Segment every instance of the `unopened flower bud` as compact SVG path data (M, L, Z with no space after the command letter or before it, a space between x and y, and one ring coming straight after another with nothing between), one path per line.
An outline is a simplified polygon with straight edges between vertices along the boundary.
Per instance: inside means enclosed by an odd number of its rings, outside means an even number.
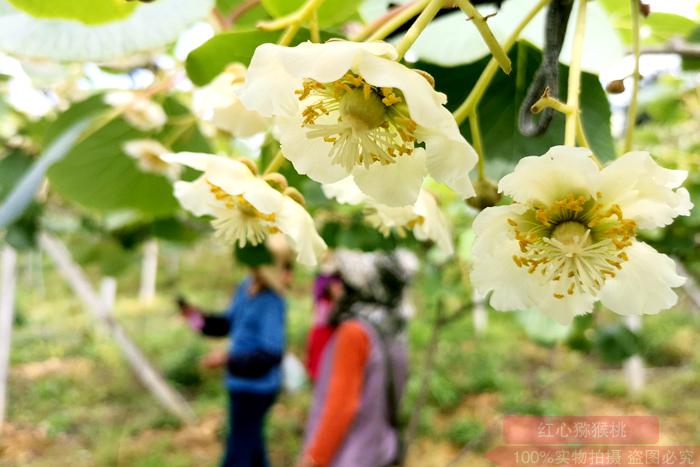
M650 7L650 5L645 3L641 1L639 1L639 10L640 12L645 18L649 16L651 12Z
M435 88L435 80L433 76L427 72L423 70L417 69L413 69L413 71L417 73L426 79L433 88Z
M263 180L278 191L283 192L288 188L288 183L286 179L282 174L274 172L263 176Z
M625 91L625 87L624 82L622 79L617 79L609 82L606 87L606 91L611 94L619 94L624 92Z
M474 188L476 193L475 197L470 198L466 201L468 205L476 209L481 210L494 206L499 202L502 196L498 191L497 185L492 181L488 179L481 180L477 180L474 184Z
M284 195L287 196L302 206L305 206L305 199L303 195L295 188L293 187L289 187L284 190Z
M253 160L246 158L242 157L237 160L247 166L253 175L257 175L258 173L258 169L257 165Z

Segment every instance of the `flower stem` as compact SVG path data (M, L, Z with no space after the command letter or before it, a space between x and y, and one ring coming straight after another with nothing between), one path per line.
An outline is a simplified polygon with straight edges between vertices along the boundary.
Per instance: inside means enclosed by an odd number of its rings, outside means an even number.
M319 26L318 19L318 11L313 11L309 21L310 37L311 41L315 43L321 43L320 36Z
M278 40L278 45L288 46L292 41L296 35L300 27L298 23L290 24Z
M489 62L479 78L477 82L465 100L453 114L458 124L463 123L469 115L471 115L478 105L495 75L499 67L498 63L493 57ZM548 4L550 0L539 0L530 12L525 16L506 40L502 47L505 52L509 51L515 43L523 30L542 9Z
M395 7L386 12L384 15L365 25L361 31L351 37L351 41L379 40L383 39L417 15L428 4L430 0L412 0L412 1Z
M479 180L485 180L485 168L484 170L485 156L481 136L478 114L474 111L469 117L470 130L472 137L472 142L475 150L478 156L478 160L477 171Z
M442 8L446 0L430 0L430 1L418 17L414 22L396 47L398 54L397 60L401 60L406 53L414 43L422 32L435 17Z
M276 171L279 170L286 160L281 150L280 150L270 162L263 172L263 175L267 175Z
M586 137L583 126L582 121L580 114L576 118L576 139L580 147L590 148L590 145ZM594 156L597 161L597 158L594 154ZM602 165L599 161L599 165L603 166Z
M578 0L577 18L572 48L572 53L568 79L568 89L567 104L572 111L566 114L564 144L572 146L576 143L577 121L580 108L581 63L585 30L586 12L587 0Z
M298 10L285 16L269 21L259 22L257 25L258 28L266 31L274 31L283 29L295 24L298 26L310 18L320 7L324 0L307 0Z
M508 56L495 37L488 25L485 19L474 5L468 0L455 0L456 5L466 13L470 17L489 49L494 58L498 63L505 74L510 74L511 70L511 62Z
M640 16L638 0L631 0L632 31L633 37L634 69L632 77L633 81L632 93L628 109L627 118L627 125L624 144L624 153L628 152L632 149L633 141L633 137L636 125L640 74L639 70L640 66Z
M296 35L302 24L308 21L310 27L312 40L315 42L320 42L320 35L318 29L317 13L324 0L307 0L299 9L292 13L274 20L261 22L257 23L258 28L265 31L273 31L285 29L277 44L286 46L290 44Z
M356 41L364 40L368 36L367 41L383 40L417 15L429 4L430 0L417 0L413 3L403 5L402 8L392 15L385 19L383 23L379 25L372 24L368 25L369 33L363 30L352 39Z

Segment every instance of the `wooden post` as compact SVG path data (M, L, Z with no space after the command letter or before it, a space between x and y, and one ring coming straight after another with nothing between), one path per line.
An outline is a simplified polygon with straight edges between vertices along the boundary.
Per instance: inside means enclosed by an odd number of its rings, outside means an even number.
M473 324L476 335L482 335L486 330L488 323L488 313L485 301L485 296L481 296L475 289L472 294L472 303L474 304L473 311Z
M627 359L623 364L623 368L628 389L631 394L637 394L644 389L646 380L646 374L643 360L640 355L636 354ZM642 323L641 316L635 315L630 315L625 317L625 323L632 332L637 333L641 330Z
M79 266L74 263L66 247L57 239L43 232L39 238L40 244L55 264L59 272L68 283L89 312L101 323L106 327L138 378L163 406L182 421L189 424L196 420L194 413L184 398L167 383L163 378L152 366L143 354L113 317L109 309L99 295L93 288Z
M109 276L107 276L101 279L100 286L100 297L106 308L111 315L113 313L116 301L117 283L116 278Z
M143 303L151 302L155 298L156 292L156 285L158 262L158 245L157 240L151 239L144 244L139 293L139 300Z
M0 256L0 433L4 423L6 412L7 393L9 369L9 361L11 345L11 334L14 315L15 304L17 263L17 254L11 246L7 245L2 248Z

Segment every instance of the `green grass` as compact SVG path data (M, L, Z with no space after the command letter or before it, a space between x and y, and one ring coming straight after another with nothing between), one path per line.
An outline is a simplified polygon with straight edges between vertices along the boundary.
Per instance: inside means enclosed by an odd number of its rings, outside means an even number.
M181 427L176 419L164 412L136 380L106 332L94 324L50 266L45 263L43 280L20 271L19 318L14 329L8 417L11 428L0 440L0 466L188 466L215 465L219 456L225 400L220 374L200 369L198 362L203 353L224 342L201 339L185 326L174 309L173 298L180 292L206 309L222 309L227 303L233 286L244 273L231 267L228 253L214 244L206 243L188 251L163 248L157 301L145 308L134 299L138 285L138 264L131 265L120 278L116 317L153 363L190 402L201 420L195 428ZM498 444L501 437L490 432L504 414L562 415L644 413L660 416L662 427L674 427L664 434L678 444L700 443L698 427L700 408L700 335L697 316L681 308L645 318L641 350L651 365L648 388L636 398L628 397L619 366L601 363L594 352L580 353L560 345L545 349L529 340L512 314L490 312L488 332L475 337L470 314L466 314L443 330L429 387L428 402L417 429L421 443L449 446L440 452L456 453L467 443L480 453ZM275 406L267 432L274 466L292 466L299 451L310 397L309 391L283 395ZM408 420L418 393L423 352L429 339L432 311L419 309L426 297L418 296L419 311L409 328L412 375L405 394L402 418ZM309 271L298 271L299 280L290 298L288 329L289 348L303 357L306 333L310 324ZM412 465L439 465L429 457L412 459ZM606 312L596 316L604 323L618 319Z

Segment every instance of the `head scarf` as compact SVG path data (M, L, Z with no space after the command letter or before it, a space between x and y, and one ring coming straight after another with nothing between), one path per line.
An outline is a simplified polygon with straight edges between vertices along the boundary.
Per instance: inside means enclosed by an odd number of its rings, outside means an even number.
M407 289L418 268L418 261L414 254L404 249L399 249L392 252L363 252L340 249L334 253L334 269L345 287L345 293L331 316L330 323L336 325L345 320L355 318L367 319L384 332L388 334L396 334L402 331L408 318L412 315L413 308L408 299Z

